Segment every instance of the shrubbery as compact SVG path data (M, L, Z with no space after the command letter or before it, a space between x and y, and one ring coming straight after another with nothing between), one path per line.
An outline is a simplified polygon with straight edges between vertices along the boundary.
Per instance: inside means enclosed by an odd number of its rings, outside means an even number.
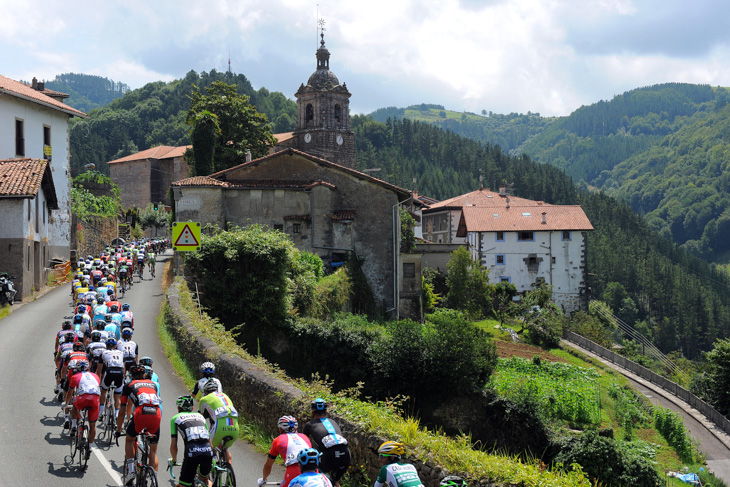
M682 461L689 463L693 463L695 454L695 449L687 431L680 416L668 409L656 406L654 412L654 423L656 429L675 450Z

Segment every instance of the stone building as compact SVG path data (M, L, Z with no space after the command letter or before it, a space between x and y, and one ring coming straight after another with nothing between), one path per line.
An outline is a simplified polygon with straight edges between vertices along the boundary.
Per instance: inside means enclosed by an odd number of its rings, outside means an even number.
M318 254L330 269L341 265L350 253L354 253L362 263L362 268L374 293L377 305L394 316L403 315L414 316L411 291L417 289L420 296L420 262L401 258L400 249L400 226L399 205L411 199L409 191L355 170L290 148L211 175L183 179L172 184L176 199L175 212L176 220L218 224L219 226L261 224L287 233L298 248Z
M86 114L65 104L66 94L46 89L43 82L39 82L34 78L30 85L0 75L0 159L24 158L47 160L53 177L58 207L53 212L48 229L48 242L37 251L45 253L36 257L39 262L60 262L70 260L70 229L71 221L70 192L71 188L70 177L69 120L73 117L86 118Z
M355 137L350 125L349 102L350 94L344 82L341 86L338 79L329 68L330 53L325 46L324 36L322 33L320 47L316 52L317 64L316 70L309 78L306 85L302 84L295 95L297 99L297 118L295 132L276 135L277 144L274 150L293 148L349 168L355 168Z
M489 270L490 282L508 281L514 284L519 292L530 291L538 279L553 286L553 299L568 312L587 308L588 298L588 286L586 262L586 233L594 228L579 205L554 205L512 196L501 187L499 193L483 189L462 195L434 204L423 210L422 231L425 239L436 244L467 244L473 257Z
M25 158L21 159L0 160L0 212L3 216L0 220L0 272L6 272L12 277L17 293L15 298L19 300L31 295L32 289L39 290L46 285L47 279L45 268L51 267L48 257L49 236L51 231L53 211L58 211L58 203L50 163L46 160Z
M108 162L111 180L119 186L123 208L135 207L144 209L150 203L161 203L167 206L171 205L168 190L172 182L188 177L189 173L189 168L183 157L184 153L190 146L173 147L169 146L158 146L137 153Z

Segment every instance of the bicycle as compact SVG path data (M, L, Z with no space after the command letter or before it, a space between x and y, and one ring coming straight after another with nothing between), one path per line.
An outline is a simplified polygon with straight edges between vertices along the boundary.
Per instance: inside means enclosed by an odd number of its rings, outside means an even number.
M227 456L226 454L227 448L224 446L222 448L216 447L214 450L214 459L213 468L211 472L211 479L213 487L236 487L236 481L233 466L226 461ZM230 436L225 436L222 441L224 445L234 439Z
M136 448L135 459L134 485L137 487L158 487L156 472L148 463L150 440L154 435L148 433L145 427L137 436L135 448Z
M155 276L155 263L151 261L150 261L149 265L149 269L152 277L154 280Z
M138 276L140 280L140 282L144 279L143 276L144 270L144 266L145 265L141 264L138 269Z
M75 434L70 435L70 454L72 462L70 463L74 463L74 459L77 453L79 454L78 462L80 470L84 471L87 467L88 460L90 456L89 431L87 423L87 416L90 408L86 407L79 411L79 417L77 421L77 426ZM73 433L73 429L70 431Z

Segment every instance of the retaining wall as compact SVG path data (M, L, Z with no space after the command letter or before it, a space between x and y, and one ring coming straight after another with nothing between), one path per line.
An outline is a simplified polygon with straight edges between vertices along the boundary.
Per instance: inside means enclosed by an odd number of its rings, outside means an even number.
M313 398L306 396L302 391L270 374L256 365L239 357L223 353L214 342L195 329L181 308L178 283L173 283L167 293L166 321L179 345L180 351L188 363L195 364L210 361L216 364L216 376L221 380L239 412L248 420L260 424L274 436L277 432L276 425L279 417L285 415L295 415L302 426L310 417L304 417ZM339 424L351 450L354 466L364 465L369 477L374 480L380 466L376 449L387 439L363 431L355 424L334 414L330 414ZM415 465L425 487L436 487L446 474L440 466L413 458L405 459ZM481 479L477 484L481 487L512 487L514 484L500 484Z

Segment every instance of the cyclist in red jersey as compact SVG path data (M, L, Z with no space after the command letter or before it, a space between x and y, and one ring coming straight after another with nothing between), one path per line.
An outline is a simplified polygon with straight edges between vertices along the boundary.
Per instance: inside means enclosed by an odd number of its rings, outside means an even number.
M281 456L286 467L284 479L281 483L281 487L287 487L289 483L294 477L298 476L301 472L297 457L298 453L307 448L311 448L309 437L297 432L298 424L296 418L289 416L283 416L278 421L278 426L280 434L273 441L267 459L263 467L263 477L258 480L259 486L266 482L270 474L275 460L277 456Z
M136 364L129 368L132 381L123 387L120 410L117 419L117 436L120 436L124 419L127 414L132 415L126 431L125 452L125 484L134 476L135 437L146 427L148 433L154 435L150 440L150 449L148 462L157 472L158 468L157 447L159 442L161 417L159 391L157 384L149 379L145 379L146 367Z
M88 406L90 409L88 416L89 424L89 445L94 443L96 432L96 422L99 416L100 385L100 380L97 375L88 371L88 362L80 361L74 364L74 372L69 381L69 390L66 395L66 403L70 402L73 393L73 407L71 413L71 435L75 434L79 412ZM87 452L87 459L90 452L90 448Z

